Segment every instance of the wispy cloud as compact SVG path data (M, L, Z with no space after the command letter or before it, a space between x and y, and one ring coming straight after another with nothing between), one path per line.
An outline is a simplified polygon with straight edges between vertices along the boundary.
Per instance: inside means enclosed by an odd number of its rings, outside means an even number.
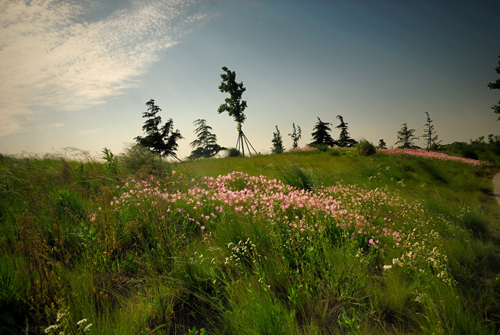
M132 0L125 6L100 20L91 21L92 14L100 10L100 2L94 0L68 1L44 0L8 0L0 3L0 102L0 136L23 130L22 126L30 118L37 118L36 110L47 109L58 111L77 110L95 104L103 103L107 97L120 94L125 89L140 84L137 80L158 58L159 52L175 45L183 36L210 17L197 9L196 0Z

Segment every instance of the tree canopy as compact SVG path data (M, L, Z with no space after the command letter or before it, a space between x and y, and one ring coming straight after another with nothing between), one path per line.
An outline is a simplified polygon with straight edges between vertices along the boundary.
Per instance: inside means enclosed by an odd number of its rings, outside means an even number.
M350 138L349 134L347 130L348 128L347 126L348 124L344 122L343 118L340 114L336 117L340 120L340 124L335 128L340 129L340 133L339 138L336 142L336 144L340 147L351 147L357 143L357 141L351 138Z
M217 144L217 136L211 132L213 127L208 126L205 119L198 119L193 122L197 128L193 131L197 134L197 138L189 144L194 149L188 159L192 159L207 158L213 157L221 151L227 149Z
M152 152L164 157L171 156L178 159L175 152L178 148L177 141L183 138L178 130L173 131L173 121L171 118L161 127L161 117L157 114L162 110L155 103L154 99L150 99L146 104L148 107L147 111L143 113L143 118L147 118L142 128L146 135L143 137L139 136L135 137L135 141L139 144L147 148Z
M276 132L273 132L272 146L271 150L273 154L276 154L283 153L285 149L283 145L283 142L282 137L279 130L277 126L275 126L276 128Z
M500 79L498 79L494 82L490 82L487 86L491 89L489 90L496 89L500 90ZM492 107L492 108L496 114L500 114L500 100L497 104ZM498 61L499 66L495 68L497 74L500 74L500 60ZM499 58L500 58L500 54L499 53ZM497 119L500 120L500 117Z
M292 146L294 149L298 147L298 142L301 138L301 129L299 125L298 127L298 124L296 129L294 122L293 125L293 130L292 134L289 134L287 135L291 136L293 142L293 146Z
M407 124L403 122L401 130L397 132L397 137L398 141L394 144L400 144L402 145L398 147L404 149L415 149L419 147L414 144L414 140L418 139L420 137L414 136L415 129L408 129Z
M426 149L429 150L434 146L437 146L442 141L437 141L438 137L438 135L436 135L436 131L434 129L434 125L432 125L433 120L431 120L428 112L425 112L427 116L427 122L424 126L424 133L422 136L423 138L426 142Z
M240 133L242 124L246 118L244 111L246 109L247 105L246 101L242 100L242 95L246 90L243 85L244 82L236 83L236 73L233 71L231 71L225 66L221 69L227 73L221 75L222 81L218 88L223 93L229 93L230 97L225 99L225 103L220 105L218 109L218 113L220 114L227 111L229 115L233 117L237 123L238 130Z
M322 120L318 117L317 116L318 121L315 126L314 126L312 135L313 141L311 144L316 145L321 145L334 146L336 143L333 139L329 133L332 129L329 127L331 123L320 121Z

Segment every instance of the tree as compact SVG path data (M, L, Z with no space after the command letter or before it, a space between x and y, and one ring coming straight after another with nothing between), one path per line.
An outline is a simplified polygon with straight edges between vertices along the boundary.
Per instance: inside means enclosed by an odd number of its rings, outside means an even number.
M162 110L155 104L153 98L145 104L148 106L147 111L143 113L143 117L147 119L142 128L146 135L145 137L138 136L134 139L137 143L147 148L152 152L165 157L171 156L179 160L175 153L178 148L177 141L183 138L178 130L173 131L173 122L171 118L160 128L162 122L161 117L156 114Z
M278 154L283 153L285 149L283 145L282 137L280 134L280 132L277 126L276 127L276 132L273 132L273 137L272 142L273 146L272 146L271 150L273 154Z
M500 91L500 79L498 79L494 82L490 82L487 86L491 89L489 90L495 89L499 89ZM497 104L492 107L492 108L496 114L500 114L500 100ZM500 60L498 61L499 66L495 68L497 74L500 74ZM499 118L496 120L500 120L500 116ZM500 58L500 54L499 53L499 58Z
M336 142L336 144L340 147L351 147L357 143L357 141L349 137L349 134L347 130L348 129L347 125L348 124L344 122L342 115L338 115L337 117L340 121L340 123L336 128L341 130L339 138Z
M293 147L294 149L298 147L298 142L300 138L301 140L301 130L300 126L297 126L297 130L294 123L293 124L293 130L292 134L287 134L292 137L293 143Z
M386 142L382 139L379 140L378 148L383 149L387 149Z
M313 141L311 144L316 145L322 145L333 146L336 144L335 142L329 133L332 129L328 126L332 124L330 123L320 121L322 120L318 117L317 116L318 121L315 126L314 126L312 135Z
M241 148L244 156L244 145L246 145L249 153L250 151L249 144L256 154L255 150L242 131L242 125L246 118L244 111L246 109L247 105L246 101L242 100L242 95L246 90L242 82L236 84L236 75L234 71L230 71L225 65L222 69L227 74L221 74L222 81L218 88L223 93L229 93L230 97L225 99L225 103L220 105L218 109L218 113L228 112L228 114L234 118L237 123L238 137L236 148L239 149Z
M424 134L421 136L423 137L427 144L426 150L430 150L433 146L437 146L442 141L437 141L438 137L438 135L436 135L436 131L434 129L434 125L432 125L433 120L432 122L428 113L429 112L425 112L427 116L427 122L424 126Z
M407 124L403 122L401 130L397 132L397 136L398 140L395 144L399 144L399 143L403 144L398 148L407 149L415 149L419 147L415 145L413 141L419 138L419 137L414 136L415 129L408 129Z
M198 127L193 131L197 134L197 138L189 144L194 149L188 159L192 159L207 158L213 157L223 150L226 150L226 148L222 147L217 144L217 139L216 135L212 133L212 127L208 126L205 119L198 119L193 122Z

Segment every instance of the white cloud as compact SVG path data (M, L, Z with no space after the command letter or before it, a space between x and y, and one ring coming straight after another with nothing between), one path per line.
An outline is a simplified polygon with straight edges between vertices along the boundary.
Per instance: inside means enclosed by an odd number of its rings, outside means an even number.
M20 130L27 117L33 117L36 110L47 109L58 111L76 110L95 104L103 103L107 97L120 94L123 90L139 84L137 77L144 73L158 58L159 52L177 44L180 38L196 26L208 19L209 15L195 11L195 0L135 0L99 21L88 21L93 11L98 11L100 3L93 0L80 1L42 0L7 0L0 4L0 92L0 137Z
M65 125L62 123L58 123L53 125L55 127L62 127Z

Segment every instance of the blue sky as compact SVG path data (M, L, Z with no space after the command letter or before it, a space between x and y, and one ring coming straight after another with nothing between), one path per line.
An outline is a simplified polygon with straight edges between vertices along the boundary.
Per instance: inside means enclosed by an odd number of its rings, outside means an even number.
M243 130L257 151L269 153L274 126L279 126L286 148L291 147L292 122L301 126L303 135L298 145L304 146L311 141L311 131L318 117L335 127L338 123L336 116L340 114L348 124L351 137L368 139L376 144L382 137L391 147L403 122L422 135L427 111L442 142L465 141L490 134L499 134L500 123L491 108L500 98L500 92L488 90L487 84L498 79L495 69L500 51L500 3L496 1L421 1L231 0L153 0L113 1L109 0L47 1L0 0L0 153L52 153L71 146L98 155L104 146L119 154L137 136L141 135L146 102L153 98L162 110L160 115L165 122L170 117L185 139L179 141L178 157L187 157L191 150L189 143L195 139L193 120L204 118L212 128L221 146L235 147L237 137L236 124L227 114L216 114L227 95L218 91L223 65L236 72L237 82L242 81L247 90L242 97L248 104ZM333 128L332 137L338 139L339 131Z

